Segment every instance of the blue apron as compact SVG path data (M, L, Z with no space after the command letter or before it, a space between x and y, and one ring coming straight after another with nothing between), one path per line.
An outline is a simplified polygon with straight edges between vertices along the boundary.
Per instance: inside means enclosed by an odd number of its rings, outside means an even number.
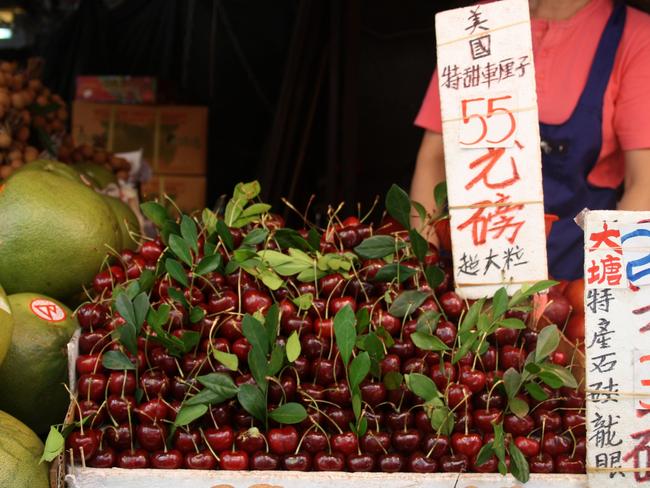
M540 124L542 147L542 166L545 212L561 217L554 224L547 243L547 249L550 275L557 279L575 279L583 276L584 249L583 244L583 232L573 219L582 209L615 209L621 189L599 188L588 183L587 176L596 164L602 145L602 117L604 96L613 68L615 58L625 24L626 8L624 2L617 2L601 37L585 88L572 115L565 123L558 125Z

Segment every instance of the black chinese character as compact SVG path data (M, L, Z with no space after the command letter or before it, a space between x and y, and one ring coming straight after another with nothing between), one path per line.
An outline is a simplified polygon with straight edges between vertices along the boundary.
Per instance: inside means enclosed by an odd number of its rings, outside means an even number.
M518 73L519 71L519 76L522 77L524 76L526 71L526 67L530 65L530 63L528 59L528 56L524 56L519 59L519 64L517 67Z
M590 392L588 394L589 399L594 403L599 403L604 404L610 402L617 403L618 401L619 384L614 382L613 378L609 376L607 383L599 382L595 382L589 385Z
M594 332L591 343L587 348L591 348L595 345L598 345L599 349L607 349L612 346L608 343L613 339L609 336L615 332L609 329L610 321L604 318L599 318L598 327L598 331Z
M474 256L464 253L461 258L461 262L459 268L459 274L464 274L473 276L477 276L479 269L479 261L478 254L475 254Z
M605 453L599 453L595 455L596 468L621 468L621 459L622 455L621 451L616 451L609 454ZM617 475L622 475L620 476L625 477L625 473L618 471L613 471L609 473L610 479Z
M480 37L472 39L469 42L471 54L473 59L475 60L487 57L491 55L491 39L490 35L485 35Z
M515 61L511 58L507 58L500 61L499 66L499 81L501 81L514 77Z
M613 416L610 414L606 417L595 411L595 418L591 420L592 428L592 433L589 440L595 443L596 446L600 448L609 447L615 447L622 444L622 439L617 438L617 433L614 427L619 424L620 415Z
M457 90L459 89L459 85L461 78L461 76L458 65L448 66L443 69L442 74L442 85L447 88Z
M617 363L616 359L607 360L611 356L616 356L616 353L606 353L592 358L592 367L591 372L595 372L604 373L612 371Z
M480 80L480 65L476 64L464 69L463 75L463 88L478 87Z
M496 263L497 254L494 253L493 249L490 248L488 256L486 256L484 260L485 264L484 268L483 275L487 274L491 267L495 267L495 268L500 270L501 268L497 262Z
M509 270L513 266L518 266L529 263L527 261L523 261L524 251L519 245L514 246L506 249L503 254L503 258L504 262L503 266L504 270Z
M489 87L496 82L498 82L498 65L488 62L481 71L482 83L487 85Z
M611 293L611 289L607 288L603 289L592 289L588 290L587 297L587 306L594 314L598 311L602 311L608 313L609 309L610 303L614 298Z
M483 25L488 21L481 18L482 14L479 10L481 6L478 6L474 9L470 10L470 15L467 19L471 23L465 29L466 31L470 31L468 35L472 35L477 29L485 31L489 28Z

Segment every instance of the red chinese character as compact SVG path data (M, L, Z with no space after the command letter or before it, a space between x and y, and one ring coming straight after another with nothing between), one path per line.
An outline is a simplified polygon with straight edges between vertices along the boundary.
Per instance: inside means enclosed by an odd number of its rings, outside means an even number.
M488 148L486 153L470 163L469 168L473 169L480 165L484 164L483 168L478 175L465 185L466 190L471 189L475 184L482 180L486 187L492 189L501 189L511 185L520 179L520 177L513 157L510 157L512 176L499 182L493 182L489 181L489 173L505 153L506 148Z
M634 466L636 469L643 468L648 468L648 471L642 472L635 472L634 474L636 482L646 482L650 481L650 446L648 445L650 442L650 430L646 430L635 433L631 435L632 439L638 440L638 444L622 458L626 462L633 458L634 458ZM644 465L641 467L641 460L642 456L644 460Z
M508 231L510 231L508 236L506 236L507 241L514 245L517 234L525 222L522 220L515 220L517 211L522 210L524 205L502 205L508 202L510 197L500 193L496 193L500 198L495 202L485 201L477 202L476 205L486 205L495 204L495 207L483 207L479 208L463 223L456 228L459 230L463 230L471 226L472 232L472 237L474 245L484 244L487 239L487 234L491 233L493 239L498 239Z
M595 242L589 250L592 251L597 249L603 244L612 249L617 253L622 254L622 250L620 244L611 239L614 238L620 238L620 231L613 229L608 229L607 223L603 223L603 232L598 232L592 233L590 237L590 241Z
M602 284L606 281L609 286L615 286L620 285L622 276L621 269L622 266L620 257L607 254L606 257L601 259L599 263L592 259L591 262L591 266L587 269L588 277L588 284Z

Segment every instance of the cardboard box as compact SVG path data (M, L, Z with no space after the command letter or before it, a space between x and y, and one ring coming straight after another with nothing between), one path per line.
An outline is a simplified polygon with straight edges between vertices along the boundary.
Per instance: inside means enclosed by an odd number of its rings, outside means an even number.
M199 176L184 176L174 175L154 174L151 180L141 185L142 200L150 200L166 194L172 198L183 212L190 213L204 208L206 199L206 178Z
M206 168L208 111L206 107L190 106L157 106L106 104L75 101L73 105L72 129L74 141L77 145L86 143L103 145L111 152L127 152L142 149L144 158L152 167L155 173L190 175L204 175Z
M157 91L157 80L151 77L109 76L78 76L76 80L76 92L75 99L93 102L110 102L131 104L156 103Z

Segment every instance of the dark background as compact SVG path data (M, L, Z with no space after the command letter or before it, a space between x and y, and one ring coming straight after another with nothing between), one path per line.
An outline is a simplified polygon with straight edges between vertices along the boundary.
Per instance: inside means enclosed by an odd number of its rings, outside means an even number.
M357 214L357 203L365 211L370 210L377 195L383 195L393 182L408 188L422 131L412 125L435 65L434 14L468 2L436 0L45 0L13 3L0 0L0 6L21 4L27 13L25 23L34 35L30 46L17 50L2 50L2 57L11 58L37 55L45 57L45 83L71 101L76 75L150 75L158 78L169 101L209 106L210 112L208 164L208 204L213 205L221 194L229 194L237 182L259 179L267 201L284 214L289 211L280 201L284 196L302 211L314 193L310 216L317 219L330 204L346 201L345 214Z

